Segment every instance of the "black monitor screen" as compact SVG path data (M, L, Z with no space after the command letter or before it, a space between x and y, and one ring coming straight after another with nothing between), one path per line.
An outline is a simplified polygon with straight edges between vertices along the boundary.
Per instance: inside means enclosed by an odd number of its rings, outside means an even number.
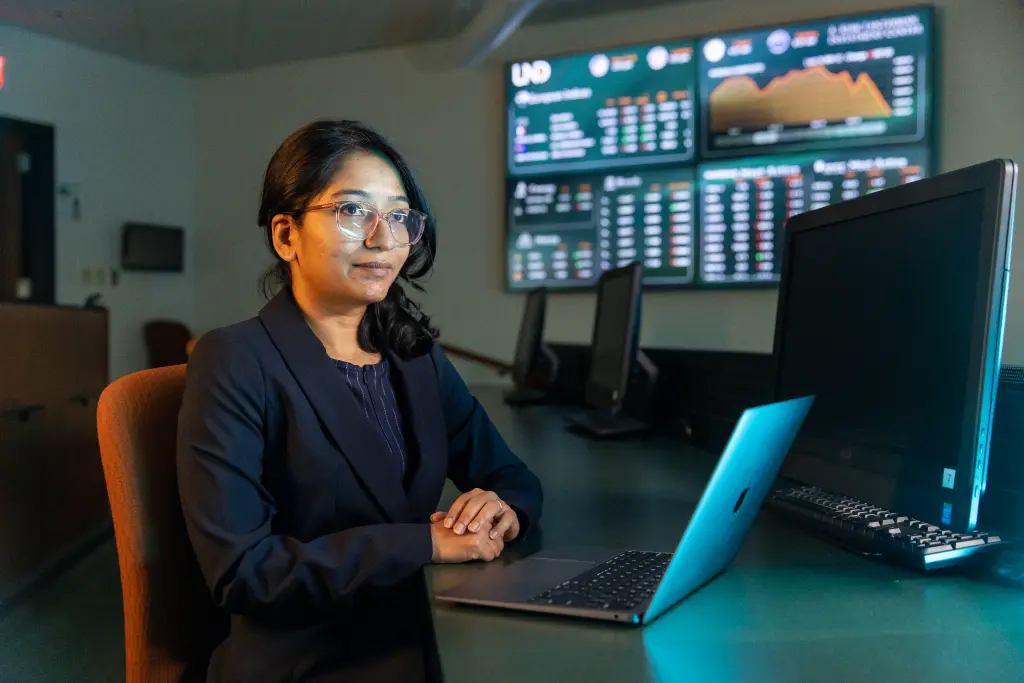
M695 111L693 92L696 73L693 41L683 41L556 58L516 62L507 66L508 120L508 169L511 175L613 168L617 166L686 161L693 156Z
M126 270L143 270L177 272L183 270L184 231L178 228L138 224L126 224L123 229L122 238L122 268Z
M593 332L588 387L588 402L595 407L608 407L616 403L626 390L625 384L634 359L634 347L639 310L639 288L636 279L639 275L632 266L609 274L599 285L597 314Z
M515 353L513 369L514 377L517 383L522 384L525 380L536 360L541 347L546 306L546 292L541 288L530 293L527 299L520 327Z
M780 399L814 394L818 397L805 425L797 451L823 460L818 481L812 468L800 471L805 483L825 486L837 493L851 495L934 523L950 520L950 489L959 475L969 484L971 472L956 472L967 428L964 417L972 396L968 382L975 356L971 338L976 329L976 298L984 236L980 228L986 195L979 190L795 233L787 257L789 274L777 332L778 392ZM894 484L898 480L919 484L912 489Z
M922 143L928 140L932 34L930 10L916 10L768 28L708 37L701 42L700 87L702 106L702 150L705 155L728 155L774 148L846 146L886 143Z

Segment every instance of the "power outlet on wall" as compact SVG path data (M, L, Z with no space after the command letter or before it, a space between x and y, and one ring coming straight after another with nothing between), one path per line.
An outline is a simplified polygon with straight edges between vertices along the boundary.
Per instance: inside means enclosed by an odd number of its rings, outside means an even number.
M82 269L81 274L81 281L84 286L89 287L96 286L103 287L107 285L109 276L110 285L116 285L116 271L111 270L108 274L108 269L103 267L87 267Z

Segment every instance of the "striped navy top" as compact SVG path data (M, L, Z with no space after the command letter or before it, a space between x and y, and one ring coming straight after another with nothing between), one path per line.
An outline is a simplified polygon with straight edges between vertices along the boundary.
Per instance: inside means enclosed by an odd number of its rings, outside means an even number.
M395 462L400 468L400 476L404 478L407 466L407 451L402 416L390 376L387 360L383 359L379 364L359 366L335 359L336 366L344 373L349 387L371 425L381 433Z

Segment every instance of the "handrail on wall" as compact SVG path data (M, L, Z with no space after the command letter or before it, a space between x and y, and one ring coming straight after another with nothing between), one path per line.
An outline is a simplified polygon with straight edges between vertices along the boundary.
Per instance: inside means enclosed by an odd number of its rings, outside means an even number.
M497 372L499 376L504 376L512 373L513 366L501 360L486 356L465 348L442 342L440 347L448 354L452 356L483 365Z

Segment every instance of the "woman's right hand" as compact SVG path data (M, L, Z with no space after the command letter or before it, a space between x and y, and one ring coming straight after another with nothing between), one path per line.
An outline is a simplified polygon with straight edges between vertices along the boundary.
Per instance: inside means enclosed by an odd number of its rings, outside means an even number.
M432 522L430 526L433 550L432 563L462 563L476 560L491 561L497 558L504 549L504 540L500 537L493 539L489 537L490 524L474 533L465 533L459 536L451 529L445 528L442 522Z

